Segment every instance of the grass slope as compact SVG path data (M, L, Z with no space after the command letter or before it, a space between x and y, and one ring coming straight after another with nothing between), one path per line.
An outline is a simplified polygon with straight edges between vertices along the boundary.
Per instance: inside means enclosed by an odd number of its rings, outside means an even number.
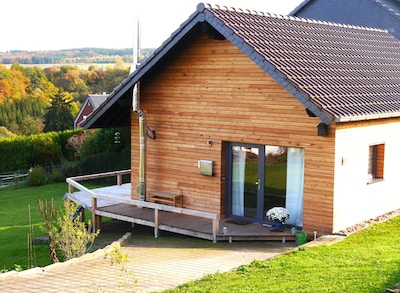
M331 246L324 245L311 248L303 247L277 257L270 261L254 261L249 265L241 266L234 271L207 276L200 280L183 285L176 289L164 292L310 292L385 292L385 288L393 288L396 283L400 283L400 216L386 222L373 225L348 237L344 240Z

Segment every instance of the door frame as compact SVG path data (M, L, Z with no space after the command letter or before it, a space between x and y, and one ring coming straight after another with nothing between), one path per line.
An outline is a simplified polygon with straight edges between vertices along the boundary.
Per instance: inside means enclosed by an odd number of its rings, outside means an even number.
M226 167L227 169L226 177L227 181L226 188L226 204L225 209L226 215L230 218L234 219L247 221L255 223L264 223L268 222L264 220L264 190L263 190L265 182L264 169L265 145L260 144L256 144L237 142L228 142L227 145ZM232 183L233 159L232 146L237 146L249 148L258 148L259 151L258 156L258 173L259 185L260 187L257 191L257 200L256 217L254 218L252 217L233 215L232 210Z

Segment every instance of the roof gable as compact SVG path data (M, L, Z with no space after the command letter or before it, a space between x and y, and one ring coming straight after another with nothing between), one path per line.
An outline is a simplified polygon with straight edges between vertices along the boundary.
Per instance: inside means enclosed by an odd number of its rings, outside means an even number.
M106 103L85 122L85 127L96 125L95 121L109 110L123 96L127 97L126 93L131 93L133 86L192 30L199 23L205 23L219 34L230 41L259 66L298 99L310 111L328 125L332 120L341 122L345 121L400 116L400 90L398 86L400 78L400 43L385 31L282 16L245 10L199 4L196 12L173 33L169 39L111 93Z

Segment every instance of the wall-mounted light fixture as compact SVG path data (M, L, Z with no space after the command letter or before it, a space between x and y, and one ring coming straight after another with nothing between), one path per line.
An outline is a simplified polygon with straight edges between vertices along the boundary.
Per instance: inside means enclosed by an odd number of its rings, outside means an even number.
M328 125L322 122L320 123L319 123L317 127L318 127L318 136L324 136L322 137L328 136Z
M312 111L307 108L306 107L306 112L309 117L316 117L316 116Z
M211 147L213 143L213 141L211 140L207 140L207 145Z
M121 142L120 139L120 132L115 132L114 137L114 144L119 144Z
M151 130L150 129L146 130L146 133L147 137L151 139L155 139L156 138L156 134L155 130Z

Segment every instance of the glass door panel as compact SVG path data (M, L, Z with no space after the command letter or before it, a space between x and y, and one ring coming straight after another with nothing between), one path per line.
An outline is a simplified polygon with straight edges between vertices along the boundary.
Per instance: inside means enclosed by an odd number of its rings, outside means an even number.
M248 147L249 146L232 145L232 197L231 201L232 205L231 207L232 215L236 216L256 219L258 214L258 201L261 184L259 173L259 155L260 151L259 147L254 146Z
M287 156L287 148L279 146L265 146L264 171L264 212L273 207L285 207L286 203L286 198Z

